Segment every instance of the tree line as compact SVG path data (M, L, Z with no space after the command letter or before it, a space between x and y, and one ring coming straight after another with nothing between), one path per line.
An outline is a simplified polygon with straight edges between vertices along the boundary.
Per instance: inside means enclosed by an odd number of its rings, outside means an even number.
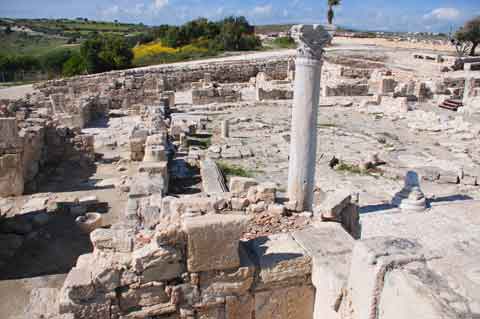
M261 43L254 33L254 28L245 17L236 17L232 16L216 22L201 18L188 22L181 26L162 25L150 28L146 31L132 35L125 36L113 33L99 32L90 35L82 41L79 49L58 48L42 56L30 56L22 55L12 56L0 55L0 71L3 76L0 81L11 81L15 74L19 72L43 72L50 78L61 76L71 76L83 74L89 74L129 68L133 66L133 54L132 50L135 45L156 41L160 41L163 45L173 48L177 48L188 45L197 46L208 50L209 54L214 55L224 51L253 50L260 48ZM190 58L184 52L179 59L172 59L172 61Z

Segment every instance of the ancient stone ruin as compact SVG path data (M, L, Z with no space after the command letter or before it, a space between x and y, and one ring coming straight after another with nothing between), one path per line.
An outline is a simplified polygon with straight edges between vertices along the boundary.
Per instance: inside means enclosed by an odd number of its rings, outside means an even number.
M451 60L446 57L394 52L382 57L370 51L329 50L333 33L318 25L297 25L290 31L299 48L278 55L133 69L45 82L23 99L0 99L0 251L1 289L7 303L21 295L22 306L4 308L7 318L153 318L284 319L469 318L480 316L479 260L480 210L480 154L478 150L479 125L473 121L479 113L480 74L471 67L459 72L440 72ZM19 292L10 298L7 290Z

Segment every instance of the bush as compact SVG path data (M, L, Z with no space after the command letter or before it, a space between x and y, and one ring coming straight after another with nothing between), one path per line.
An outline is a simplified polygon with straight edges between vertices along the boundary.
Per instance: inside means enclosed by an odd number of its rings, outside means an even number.
M80 50L81 55L85 63L87 73L96 73L120 69L124 69L129 67L132 65L133 53L125 38L117 35L108 34L106 35L99 35L97 34L83 43Z
M282 48L295 48L296 46L295 41L290 37L278 37L273 40L273 44L277 47Z
M47 53L40 58L40 62L42 67L44 71L50 74L62 74L63 65L71 58L73 54L71 50L60 49L58 50L54 50Z
M64 63L62 67L62 73L63 75L68 77L73 76L84 74L86 70L86 67L85 62L83 58L80 54L76 53L69 58L69 60Z

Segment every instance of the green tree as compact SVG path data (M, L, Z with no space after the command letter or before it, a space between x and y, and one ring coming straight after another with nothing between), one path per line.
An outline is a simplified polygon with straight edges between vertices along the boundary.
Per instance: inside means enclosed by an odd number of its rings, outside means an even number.
M474 57L477 46L480 44L480 15L471 20L467 21L463 27L455 33L455 39L460 42L470 42L471 44L470 55Z
M96 35L83 43L80 50L81 55L85 63L85 68L88 73L96 73L119 69L129 68L132 65L133 53L126 39L118 35L108 34L106 35Z
M86 69L85 61L81 55L77 53L74 53L69 59L69 60L64 63L62 67L62 74L67 77L84 74Z
M47 53L40 58L40 62L43 68L47 73L52 74L62 74L63 64L71 58L72 54L71 50L58 49L60 50L54 50Z
M334 12L333 8L341 4L341 0L327 0L328 8L327 15L328 23L331 24L333 23L334 16Z
M87 73L93 73L102 72L107 69L103 62L99 57L103 46L102 40L99 36L94 36L83 43L80 49L81 55L84 60L85 65L85 69Z

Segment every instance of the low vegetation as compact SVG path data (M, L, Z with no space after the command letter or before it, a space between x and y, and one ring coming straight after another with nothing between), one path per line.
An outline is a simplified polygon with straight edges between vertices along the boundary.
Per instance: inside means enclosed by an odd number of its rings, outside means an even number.
M335 166L334 169L339 172L343 172L358 175L364 175L371 176L376 178L379 176L383 176L383 171L377 167L368 168L368 169L363 168L359 165L355 164L351 164L341 161L340 162L340 163Z
M220 161L216 163L223 173L227 178L231 176L248 177L254 177L254 172L251 171L241 166Z
M75 20L61 19L55 20L41 19L27 20L0 19L1 35L4 44L0 49L0 82L36 79L47 79L63 76L87 74L123 69L131 67L182 61L214 56L226 51L234 51L255 50L261 48L261 41L254 35L254 29L244 17L229 17L216 22L201 18L191 21L181 26L162 25L157 27L147 27L141 24L123 24L116 22L98 22L80 18Z
M297 47L296 46L295 41L290 37L278 37L273 40L273 45L278 48L292 49Z
M212 140L211 136L205 136L207 137L201 136L196 135L198 136L192 135L194 136L190 136L188 140L188 145L191 146L199 147L201 149L208 149L212 144Z

